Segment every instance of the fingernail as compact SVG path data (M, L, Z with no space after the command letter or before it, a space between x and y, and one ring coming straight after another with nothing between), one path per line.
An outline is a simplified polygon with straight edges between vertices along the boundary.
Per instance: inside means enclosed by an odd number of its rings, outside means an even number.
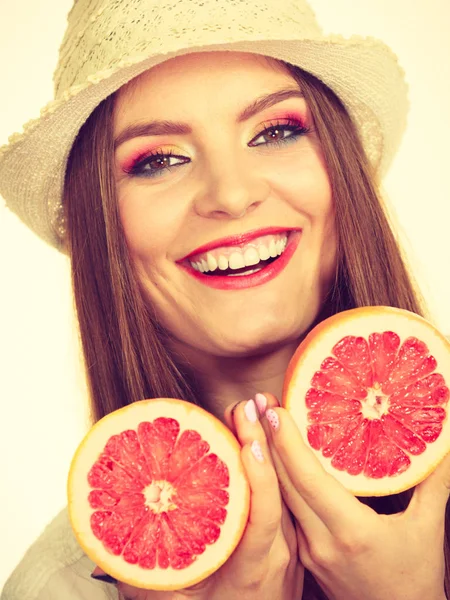
M104 582L114 584L118 583L117 582L117 580L110 576L106 574L102 575L97 575L91 574L91 578Z
M267 406L267 399L263 394L259 393L258 392L255 396L255 402L260 416L263 416L266 410Z
M277 431L279 429L280 421L279 423L279 418L276 412L272 409L268 409L265 414L266 417L270 424L273 429L273 430Z
M256 440L254 440L251 445L251 450L254 456L258 461L259 462L264 462L264 458L263 454L262 449L259 442Z
M256 423L258 419L258 415L257 415L255 402L251 399L246 402L244 409L244 412L248 420L253 423Z

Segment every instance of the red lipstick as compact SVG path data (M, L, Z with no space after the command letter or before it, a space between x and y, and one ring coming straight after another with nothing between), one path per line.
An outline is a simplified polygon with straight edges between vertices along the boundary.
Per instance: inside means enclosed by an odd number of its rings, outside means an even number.
M200 282L212 288L224 290L240 290L258 286L268 282L276 277L283 271L290 261L298 246L302 232L298 230L294 231L291 230L286 248L282 254L273 262L264 267L259 271L249 275L231 276L221 275L223 276L207 275L202 273L194 269L187 261L178 265L189 274ZM192 256L220 246L230 245L229 241L224 245L223 240L217 240L221 243L214 242L210 245L204 246L189 255ZM245 239L245 243L251 239L270 233L274 233L275 227L270 230L258 230L257 235L250 233L244 235ZM242 236L234 236L230 238L223 238L226 240L235 240L234 245L239 245L235 242ZM285 229L276 228L276 232L287 231ZM265 231L265 234L260 232Z
M294 228L270 227L266 228L255 230L242 234L218 239L201 246L190 253L179 261L177 261L178 263L190 259L196 255L204 253L220 247L243 246L248 243L253 239L267 235L274 235L280 233L289 232L294 230Z

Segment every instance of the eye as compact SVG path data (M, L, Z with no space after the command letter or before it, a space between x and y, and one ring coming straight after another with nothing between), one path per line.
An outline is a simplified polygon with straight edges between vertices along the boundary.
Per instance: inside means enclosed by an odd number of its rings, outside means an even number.
M133 161L132 165L123 170L129 175L137 177L150 178L165 174L172 169L185 163L190 162L190 158L178 155L171 149L165 152L160 148L149 153L141 155ZM248 145L252 147L263 146L278 146L294 142L311 131L299 121L295 119L289 118L282 121L270 122L269 126L262 130ZM269 137L269 141L265 141L256 144L257 140L266 138Z
M141 177L152 177L157 176L167 171L169 171L174 167L189 161L190 159L182 156L178 156L171 150L164 152L160 149L158 149L143 156L138 157L125 171L129 175Z
M275 122L276 123L271 122L270 125L260 132L257 137L253 139L250 145L254 146L269 145L278 145L295 141L300 137L308 133L311 131L299 121L293 119L289 119L283 123L279 121ZM268 135L270 140L262 143L255 143L258 139L267 137ZM284 134L289 133L289 136Z

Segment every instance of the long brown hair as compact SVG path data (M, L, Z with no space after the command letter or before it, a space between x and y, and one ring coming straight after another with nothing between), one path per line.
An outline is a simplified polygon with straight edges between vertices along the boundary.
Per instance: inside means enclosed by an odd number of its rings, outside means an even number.
M112 126L115 95L102 102L83 125L73 145L67 168L64 195L68 228L67 242L72 264L73 287L94 422L110 412L140 399L156 397L177 397L202 405L202 392L193 372L186 369L169 348L170 334L163 328L143 295L128 252L119 216L113 172L114 152ZM291 65L280 63L297 81L309 106L324 154L333 194L337 240L337 266L335 280L319 320L346 309L372 305L387 305L407 309L424 316L424 303L408 270L378 192L372 168L366 156L356 129L345 108L333 92L313 76ZM379 512L388 514L405 510L412 495L412 489L394 496L362 500ZM308 572L305 585L310 598L326 598ZM449 589L450 572L447 568L445 589ZM446 539L446 557L450 557L449 543Z

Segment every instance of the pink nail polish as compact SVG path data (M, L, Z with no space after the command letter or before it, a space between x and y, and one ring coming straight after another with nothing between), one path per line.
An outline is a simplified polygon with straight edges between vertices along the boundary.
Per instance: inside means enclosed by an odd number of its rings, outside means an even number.
M279 418L276 412L272 409L268 409L265 414L266 417L274 431L278 430L280 425Z
M244 412L248 420L253 423L256 423L258 419L258 415L257 415L255 402L254 403L253 399L247 401L244 408Z
M260 416L263 416L266 410L267 406L267 399L263 394L259 393L258 392L255 396L255 402L257 406L258 410Z
M262 448L257 440L254 440L251 445L251 450L254 456L258 461L259 462L264 462L264 457L262 452Z

